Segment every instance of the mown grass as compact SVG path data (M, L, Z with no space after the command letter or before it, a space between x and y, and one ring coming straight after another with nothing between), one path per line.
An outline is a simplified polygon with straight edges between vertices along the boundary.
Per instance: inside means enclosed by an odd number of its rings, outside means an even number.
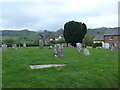
M85 56L81 51L80 53L76 51L76 48L72 47L73 48L68 47L64 48L64 57L54 57L53 49L48 49L47 47L43 49L39 49L38 47L29 47L25 48L21 47L17 49L19 50L13 50L10 48L8 48L7 52L3 52L2 57L2 70L3 88L117 88L118 86L118 54L113 54L107 49L90 49L89 48L91 56ZM60 71L56 68L49 68L43 69L31 70L28 65L40 65L43 64L67 64L65 67L64 65Z

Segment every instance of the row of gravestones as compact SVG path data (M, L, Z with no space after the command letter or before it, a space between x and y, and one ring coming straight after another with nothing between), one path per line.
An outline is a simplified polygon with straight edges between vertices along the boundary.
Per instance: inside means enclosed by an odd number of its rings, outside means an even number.
M59 44L55 45L54 49L55 57L62 57L64 55L63 52L63 44ZM82 51L82 44L80 43L76 43L77 49L78 52ZM84 50L84 55L90 55L90 53L88 49L86 47Z
M62 57L64 55L63 52L63 44L56 44L54 47L54 51L55 57ZM77 49L79 53L82 49L82 44L80 43L75 44L77 45ZM44 45L43 41L41 40L39 40L39 45L40 49L43 49ZM84 54L86 55L90 55L89 50L88 49L84 49ZM51 49L53 47L51 46L48 48Z
M54 46L54 49L55 57L62 57L64 55L63 52L63 44L58 44ZM83 51L82 50L82 44L80 43L76 43L78 53L79 52ZM39 45L40 49L43 49L44 48L44 44L42 40L39 40ZM84 50L84 55L90 55L90 53L88 49L86 47ZM8 45L4 44L2 46L2 51L6 51L7 49L6 50L7 46ZM13 49L17 49L17 45L15 44L13 44L12 47ZM115 52L114 46L111 51ZM26 47L26 44L24 42L23 47ZM51 49L53 47L51 46L48 48Z
M2 44L1 47L2 47L2 51L7 51L7 45L6 44ZM12 45L12 49L16 49L17 51L17 46L18 45L14 44ZM26 43L25 44L24 42L23 47L26 47ZM19 45L19 47L20 47L20 46Z

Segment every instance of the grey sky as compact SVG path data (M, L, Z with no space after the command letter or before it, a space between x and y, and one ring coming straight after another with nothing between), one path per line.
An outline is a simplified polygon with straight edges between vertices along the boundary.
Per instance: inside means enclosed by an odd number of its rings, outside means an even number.
M106 27L117 27L118 25L118 0L43 0L35 1L33 0L29 1L23 0L25 1L20 0L22 1L8 1L2 1L0 2L1 6L0 11L2 12L2 16L0 18L0 27L1 25L0 29L23 29L27 28L30 30L35 31L40 30L44 30L46 29L51 31L55 31L61 28L63 28L65 23L69 21L73 20L81 22L84 22L87 26L89 28Z

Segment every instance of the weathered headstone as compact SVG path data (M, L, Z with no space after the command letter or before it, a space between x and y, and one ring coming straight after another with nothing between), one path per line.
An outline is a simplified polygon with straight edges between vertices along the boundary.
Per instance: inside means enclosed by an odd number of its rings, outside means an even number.
M62 57L64 55L63 52L63 45L62 44L58 44L56 45L55 45L54 49L55 57Z
M5 51L7 51L7 45L5 44L3 44L1 45L3 53Z
M26 47L26 43L23 43L23 47Z
M43 49L44 45L44 44L42 40L39 40L39 45L40 49Z
M49 46L49 49L52 49L52 46Z
M13 43L12 48L17 50L17 46L18 45L14 44Z
M20 48L20 45L19 46Z
M64 55L63 52L64 54L63 48L63 44L60 44L59 51L60 49L60 56L64 56Z
M90 55L90 53L88 49L86 49L88 48L84 49L84 55Z
M114 46L112 46L111 49L112 54L115 54L117 52L117 48Z
M76 43L78 53L79 52L82 50L82 44L80 43Z
M86 47L85 43L82 43L82 47L85 48Z

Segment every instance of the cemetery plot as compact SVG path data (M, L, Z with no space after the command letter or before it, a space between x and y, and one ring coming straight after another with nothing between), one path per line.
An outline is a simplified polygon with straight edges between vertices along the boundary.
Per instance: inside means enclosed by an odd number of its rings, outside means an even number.
M83 55L84 51L80 52L76 51L76 47L64 47L64 56L60 57L54 57L54 49L47 49L50 47L44 47L44 49L39 49L39 47L28 47L26 48L22 47L17 50L13 50L11 47L7 47L7 51L2 53L2 80L3 88L114 88L112 87L117 88L118 86L118 53L112 54L109 49L96 49L92 48L88 49L90 53L90 55L89 56ZM59 66L55 68L37 69L31 70L29 66L30 65L48 65L50 64L67 64L64 66Z

